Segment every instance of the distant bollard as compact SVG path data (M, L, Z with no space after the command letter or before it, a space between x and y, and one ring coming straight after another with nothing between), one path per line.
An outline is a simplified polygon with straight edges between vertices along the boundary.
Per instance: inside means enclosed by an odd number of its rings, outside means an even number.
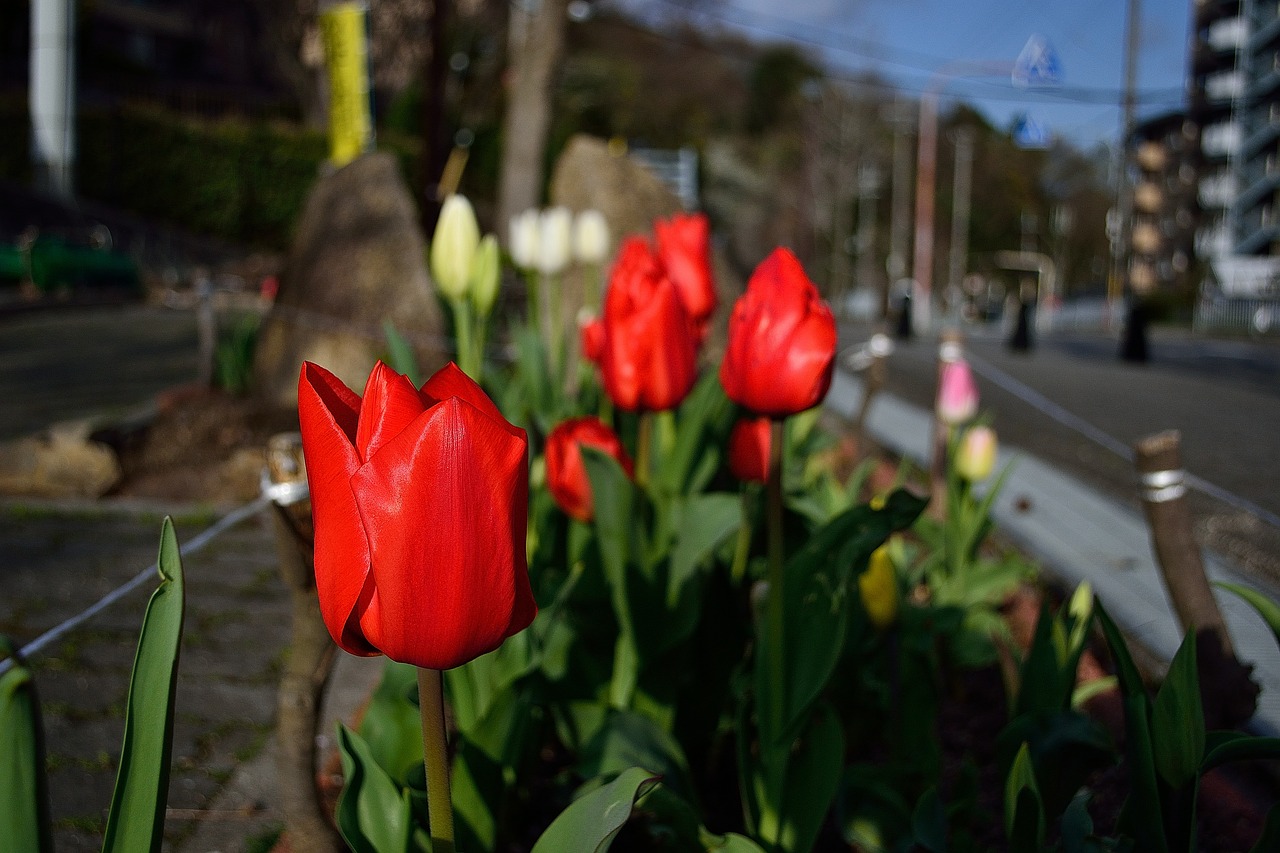
M934 517L941 518L946 515L947 485L946 481L947 447L950 426L942 421L935 405L933 420L931 447L930 476L930 500L929 511ZM948 329L941 332L938 353L937 388L941 386L943 372L946 365L953 362L962 361L964 357L963 334L957 329Z
M1180 451L1180 432L1170 430L1143 438L1135 444L1135 465L1139 478L1144 513L1148 523L1156 559L1175 612L1184 631L1195 627L1198 667L1207 727L1211 729L1234 727L1254 715L1259 688L1250 678L1252 667L1243 665L1235 657L1229 632L1213 594L1205 572L1201 551L1193 536Z
M854 421L854 430L858 445L859 457L866 457L868 444L865 424L872 402L886 384L887 362L894 349L893 340L883 332L877 332L872 336L865 349L865 370L864 391L861 402Z
M300 434L293 432L274 435L268 440L267 465L262 478L263 493L272 500L274 532L281 575L289 589L291 601L291 641L278 692L278 794L292 850L339 851L346 849L327 818L316 781L317 765L315 751L323 694L332 670L337 648L330 637L320 614L314 578L312 517Z

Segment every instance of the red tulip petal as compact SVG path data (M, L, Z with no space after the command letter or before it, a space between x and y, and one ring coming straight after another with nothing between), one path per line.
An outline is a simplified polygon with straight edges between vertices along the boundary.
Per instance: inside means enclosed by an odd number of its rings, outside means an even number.
M299 384L299 415L315 530L314 561L318 596L323 619L335 642L349 653L368 656L379 652L363 635L358 624L359 605L369 577L369 547L356 506L350 478L361 464L353 443L360 399L324 368L304 363Z
M356 498L369 538L376 593L361 624L372 641L392 659L434 669L453 668L497 647L507 636L527 626L536 613L528 578L525 551L528 494L527 443L471 403L453 396L430 409L386 445L352 477Z
M437 372L423 385L422 392L433 401L442 401L456 397L469 403L503 426L513 435L523 436L525 432L507 421L498 408L478 384L454 363L450 362Z
M371 372L366 385L355 444L362 460L369 460L383 446L413 422L426 408L417 390L409 379L379 361Z

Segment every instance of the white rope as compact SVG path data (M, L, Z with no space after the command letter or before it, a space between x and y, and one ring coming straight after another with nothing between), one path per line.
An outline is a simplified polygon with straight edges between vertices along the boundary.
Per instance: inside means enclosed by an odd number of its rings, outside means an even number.
M146 583L155 579L158 573L158 563L151 565L80 613L60 623L21 648L18 653L20 657L29 658ZM196 553L223 532L266 507L271 501L269 496L263 495L253 501L234 510L191 539L179 551L181 557ZM0 661L0 676L13 667L13 658Z

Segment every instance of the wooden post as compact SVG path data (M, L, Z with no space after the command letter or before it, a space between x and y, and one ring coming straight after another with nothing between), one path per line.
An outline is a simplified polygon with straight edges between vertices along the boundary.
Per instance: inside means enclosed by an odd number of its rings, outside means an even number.
M866 418L874 398L885 387L888 356L892 354L894 346L888 335L881 331L874 334L868 344L866 352L870 359L866 366L863 396L854 420L854 432L857 442L857 451L859 458L866 458L868 445L865 427Z
M930 499L929 512L936 518L943 518L946 513L946 480L948 425L941 421L935 404L933 415L930 474ZM937 380L934 387L940 391L943 369L946 364L963 359L963 334L955 329L948 329L941 332L938 354ZM935 390L935 401L939 394Z
M336 649L321 618L316 591L313 562L313 531L300 434L282 433L269 438L265 489L272 498L273 524L281 574L291 594L291 641L278 693L277 735L279 751L277 762L277 789L292 850L339 852L346 849L324 808L316 779L315 746L323 694L333 666Z
M1186 489L1180 451L1180 432L1169 430L1140 439L1135 446L1135 465L1140 481L1142 503L1158 565L1175 612L1184 631L1195 629L1198 665L1206 722L1211 729L1238 725L1253 715L1259 688L1250 678L1252 667L1243 665L1236 659L1229 633L1206 576L1201 551L1193 536L1190 512L1185 496Z

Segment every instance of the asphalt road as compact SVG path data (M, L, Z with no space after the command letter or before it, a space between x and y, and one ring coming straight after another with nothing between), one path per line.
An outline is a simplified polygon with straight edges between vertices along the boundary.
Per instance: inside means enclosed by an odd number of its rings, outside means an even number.
M968 329L965 348L974 364L983 406L1004 443L1026 450L1138 509L1133 463L1119 453L1143 437L1171 428L1182 432L1183 463L1189 472L1276 517L1280 514L1280 345L1264 342L1204 340L1176 330L1156 329L1151 333L1151 361L1142 365L1121 362L1115 338L1099 334L1072 333L1038 336L1030 353L1011 352L997 329ZM1280 529L1240 507L1193 492L1191 500L1201 542L1276 580L1280 580ZM888 368L888 391L917 405L931 409L937 370L937 339L922 338L898 343ZM1037 396L1090 424L1105 437L1101 442L1059 422L1026 398ZM845 325L841 342L847 346L869 338L871 326Z
M159 391L196 380L198 373L197 325L194 312L137 304L84 308L59 308L0 314L0 427L0 441L32 433L56 422L99 414L122 413L149 403Z

